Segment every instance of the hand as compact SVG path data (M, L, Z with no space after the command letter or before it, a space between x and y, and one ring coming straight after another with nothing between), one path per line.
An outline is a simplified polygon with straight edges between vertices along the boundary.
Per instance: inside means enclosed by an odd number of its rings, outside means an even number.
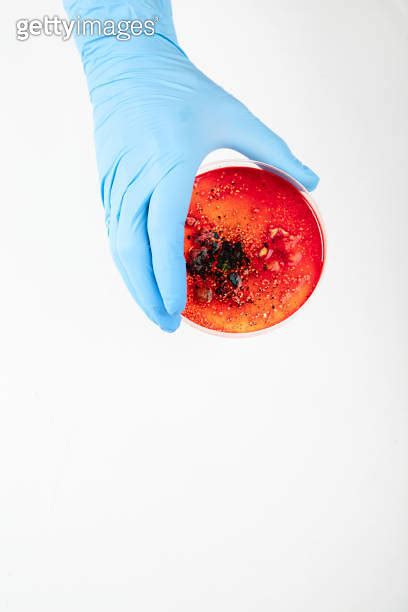
M111 37L78 39L94 111L96 149L101 182L101 191L112 253L117 266L128 288L136 301L150 319L169 332L177 330L186 300L186 267L183 250L184 226L196 173L203 158L211 151L225 147L235 149L248 157L279 167L310 189L316 186L319 178L295 158L285 143L249 112L245 106L209 79L192 64L178 45L172 24L170 5L166 0L103 3L87 0L76 2L66 0L65 4L71 16L105 19L134 19L159 15L158 31L151 37L142 36L128 41L119 41Z

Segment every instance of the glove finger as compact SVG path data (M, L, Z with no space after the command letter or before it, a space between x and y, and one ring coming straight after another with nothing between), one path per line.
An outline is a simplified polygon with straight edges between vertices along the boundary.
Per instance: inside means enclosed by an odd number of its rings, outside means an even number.
M237 142L234 144L236 149L251 159L267 163L281 169L303 185L309 190L313 190L318 184L319 178L312 170L295 157L285 142L245 108L244 116L240 118L239 125L237 132Z
M180 326L180 315L169 315L163 304L153 271L151 255L147 229L147 213L150 196L140 185L138 180L128 188L124 195L119 218L112 216L110 230L110 240L112 253L116 264L132 296L147 316L163 330L169 332L175 331Z
M148 216L148 232L152 254L153 269L165 308L170 314L182 313L186 303L186 264L184 256L184 226L190 202L195 177L199 163L180 163L165 176L157 186L151 198Z

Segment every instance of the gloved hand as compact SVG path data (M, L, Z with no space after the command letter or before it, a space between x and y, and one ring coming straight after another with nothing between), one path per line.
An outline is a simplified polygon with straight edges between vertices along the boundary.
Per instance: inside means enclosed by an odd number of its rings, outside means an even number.
M311 190L317 185L318 177L295 158L285 143L249 112L245 106L209 79L192 64L178 45L172 21L170 0L65 0L65 6L70 18L110 20L159 18L155 34L150 37L143 35L124 42L112 37L77 37L77 44L81 53L94 112L96 150L101 182L101 192L112 253L115 261L131 294L149 318L166 331L176 331L186 300L186 267L183 251L184 225L196 172L203 158L211 151L225 147L235 149L250 158L278 166Z

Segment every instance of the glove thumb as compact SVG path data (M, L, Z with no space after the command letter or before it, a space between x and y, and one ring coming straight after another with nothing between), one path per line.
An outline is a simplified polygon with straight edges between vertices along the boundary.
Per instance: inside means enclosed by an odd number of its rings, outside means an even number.
M245 111L239 122L239 128L235 127L237 138L234 148L245 155L252 160L266 163L274 166L282 170L299 182L308 190L313 190L318 184L319 178L310 168L300 162L293 154L286 143L244 107Z

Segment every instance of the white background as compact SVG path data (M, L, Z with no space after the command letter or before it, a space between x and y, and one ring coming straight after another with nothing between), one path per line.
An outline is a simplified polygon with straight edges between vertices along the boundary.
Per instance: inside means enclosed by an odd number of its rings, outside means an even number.
M0 610L10 612L226 612L405 612L408 608L407 258L408 8L407 0L304 1L174 0L175 19L181 43L196 63L283 136L302 160L318 172L322 179L315 196L327 227L329 250L326 275L311 302L289 324L258 338L231 341L203 334L187 326L168 336L149 323L134 305L109 256L92 143L91 110L75 44L44 38L17 44L14 34L14 20L63 12L59 2L2 2L0 49L2 61L0 272Z

